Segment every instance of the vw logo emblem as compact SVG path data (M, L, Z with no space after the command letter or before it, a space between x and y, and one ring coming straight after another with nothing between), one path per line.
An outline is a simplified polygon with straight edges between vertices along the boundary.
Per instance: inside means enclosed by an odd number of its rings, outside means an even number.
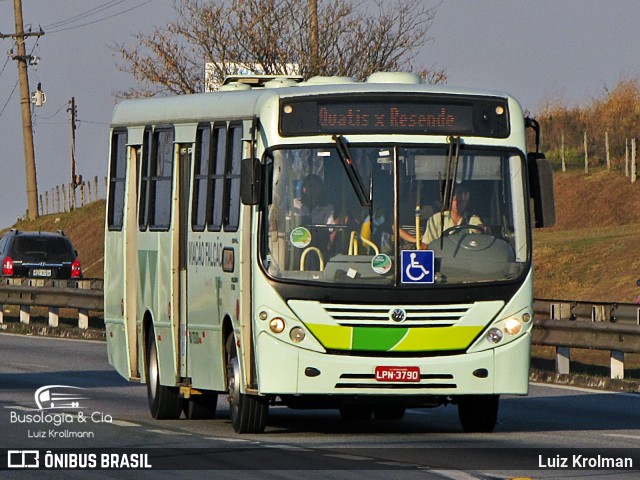
M406 320L406 313L404 309L400 308L395 308L389 311L389 317L392 321L397 322L402 322Z

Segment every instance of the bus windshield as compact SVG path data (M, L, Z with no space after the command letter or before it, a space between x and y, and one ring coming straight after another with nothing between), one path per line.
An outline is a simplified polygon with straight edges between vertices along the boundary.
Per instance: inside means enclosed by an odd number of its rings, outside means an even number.
M267 178L261 230L261 261L266 272L274 279L317 283L413 287L417 284L449 285L510 280L526 273L530 255L524 176L524 159L517 150L478 148L462 145L427 146L371 145L349 144L347 158L333 144L271 149L267 155ZM345 163L357 172L358 182L349 177Z

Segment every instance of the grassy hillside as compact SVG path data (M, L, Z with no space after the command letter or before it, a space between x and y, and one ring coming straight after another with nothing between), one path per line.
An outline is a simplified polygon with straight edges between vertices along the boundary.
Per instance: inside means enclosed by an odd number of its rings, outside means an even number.
M554 177L557 221L553 228L534 231L534 265L535 297L589 301L618 302L632 302L640 293L640 288L636 286L636 281L640 276L640 257L635 250L640 243L640 182L633 183L618 173L601 172L587 175L581 172L556 173Z
M640 257L635 250L640 244L640 181L634 184L618 173L602 172L586 175L580 171L555 174L557 224L552 228L534 232L535 284L535 297L540 298L612 302L632 302L640 293L635 281L640 277ZM43 216L33 222L23 221L16 224L15 228L27 230L64 230L70 237L79 253L86 277L101 278L103 269L103 224L105 201L99 201L70 213Z

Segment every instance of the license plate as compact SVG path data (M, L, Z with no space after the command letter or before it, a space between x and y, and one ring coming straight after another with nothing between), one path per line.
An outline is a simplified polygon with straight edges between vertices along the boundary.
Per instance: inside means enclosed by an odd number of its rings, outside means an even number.
M377 366L375 369L375 380L381 382L420 382L420 368L416 366Z
M49 269L33 269L32 272L32 276L37 277L50 277L51 275L51 270Z

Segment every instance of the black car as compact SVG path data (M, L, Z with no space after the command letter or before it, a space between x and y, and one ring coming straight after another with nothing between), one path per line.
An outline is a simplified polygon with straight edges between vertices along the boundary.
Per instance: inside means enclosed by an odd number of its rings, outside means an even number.
M27 277L61 279L82 278L81 265L71 241L63 232L44 232L11 230L0 238L0 256L3 277Z

